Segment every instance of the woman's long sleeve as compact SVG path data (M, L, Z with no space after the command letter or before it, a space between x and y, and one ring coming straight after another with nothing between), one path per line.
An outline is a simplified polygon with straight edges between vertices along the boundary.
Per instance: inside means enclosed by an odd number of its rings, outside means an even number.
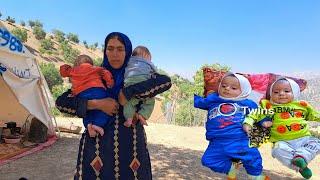
M75 97L71 95L71 91L69 88L69 90L65 92L57 98L56 102L56 106L59 111L65 113L72 115L79 116L77 117L83 118L86 116L87 106L87 102L88 100Z
M156 96L156 95L166 91L172 86L170 77L166 76L167 75L156 74L156 76L155 77L139 83L131 85L123 89L123 93L127 100L129 100L134 97L138 99L142 99L149 98Z
M123 89L123 92L125 96L128 100L132 98L133 97L141 99L152 97L167 90L171 87L171 80L168 76L164 75L157 75L157 77L138 83ZM75 97L71 96L71 90L67 90L69 91L65 92L57 98L56 102L56 106L60 111L61 112L77 116L81 118L85 117L87 109L87 104L88 100Z

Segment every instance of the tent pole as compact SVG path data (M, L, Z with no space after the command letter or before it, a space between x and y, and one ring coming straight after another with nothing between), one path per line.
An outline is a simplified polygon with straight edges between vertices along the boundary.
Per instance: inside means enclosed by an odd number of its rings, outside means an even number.
M51 110L52 109L48 110L48 107L47 110L50 116L51 115L53 117L56 128L58 131L58 137L61 138L61 133L59 128L58 127L56 119L54 115L52 114ZM41 79L42 78L44 78L40 70L38 63L36 62L37 69L40 75L40 82L43 86L42 80L41 82L42 79ZM44 86L45 95L48 101L49 105L49 107L52 107L50 101L48 94L48 93L45 87ZM37 61L35 59L33 60ZM41 92L43 93L42 90Z

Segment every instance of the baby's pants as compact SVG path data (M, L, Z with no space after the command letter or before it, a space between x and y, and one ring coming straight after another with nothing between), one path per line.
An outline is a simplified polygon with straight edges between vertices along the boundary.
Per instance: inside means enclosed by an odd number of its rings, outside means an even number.
M248 145L248 140L214 140L210 142L202 158L202 164L207 167L216 172L223 173L227 174L229 172L233 160L241 160L245 169L249 175L257 176L261 174L263 169L262 164L262 159L260 154L257 148L250 148Z
M312 159L314 159L316 155L320 152L320 140L317 138L310 136L306 136L304 137L287 141L279 141L275 143L273 148L272 151L272 156L277 159L283 164L288 167L292 169L296 169L295 168L292 164L292 160L293 158L298 156L302 156L308 164Z

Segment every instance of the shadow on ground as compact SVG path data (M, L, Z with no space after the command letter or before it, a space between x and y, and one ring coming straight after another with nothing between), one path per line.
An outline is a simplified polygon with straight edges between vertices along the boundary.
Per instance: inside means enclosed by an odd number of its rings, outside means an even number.
M78 146L80 135L65 134L52 146L42 151L22 158L10 163L4 165L0 167L0 180L17 180L21 177L25 177L31 180L41 180L45 179L64 180L73 179L74 169L76 162L76 158L78 150ZM175 147L169 148L159 144L149 144L148 147L150 152L152 164L153 179L166 180L174 180L183 179L187 180L218 179L226 179L225 175L213 172L207 168L202 166L200 160L203 152L194 150L178 148ZM272 180L283 179L290 179L290 174L287 173L283 174L270 171L264 171ZM244 169L242 167L238 179L243 180L248 179Z
M226 176L222 174L212 172L211 170L201 165L201 159L203 152L194 150L178 148L168 148L162 145L154 144L149 144L148 147L150 152L152 163L152 170L154 179L161 179L165 180L172 179L176 180L177 179L194 180L207 179L209 180L214 179L221 179L225 180ZM282 174L274 172L267 170L263 171L273 180L288 179L293 179L289 173ZM248 179L245 169L241 166L240 171L238 178L240 180L244 180Z
M21 177L25 177L30 180L42 180L46 179L59 180L63 180L72 179L76 163L76 158L78 150L78 145L80 136L71 134L64 134L62 138L61 138L52 146L42 151L29 155L17 160L4 165L0 167L0 180L17 180Z

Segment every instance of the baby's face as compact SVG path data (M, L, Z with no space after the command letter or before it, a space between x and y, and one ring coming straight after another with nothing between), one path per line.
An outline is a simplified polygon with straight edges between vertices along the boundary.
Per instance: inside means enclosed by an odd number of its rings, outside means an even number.
M271 99L274 103L281 104L286 104L292 101L293 101L294 97L292 90L292 89L289 82L287 81L277 81L273 86L271 94Z
M238 97L241 93L242 92L241 89L239 81L236 77L230 76L228 76L224 78L221 83L218 91L219 95L226 98L234 98Z

